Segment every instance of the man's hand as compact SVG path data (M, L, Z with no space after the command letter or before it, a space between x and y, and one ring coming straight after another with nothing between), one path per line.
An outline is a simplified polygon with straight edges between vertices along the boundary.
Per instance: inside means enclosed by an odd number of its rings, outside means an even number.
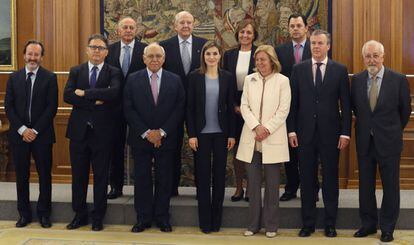
M291 135L293 136L289 136L289 142L290 146L294 148L298 147L298 140L296 135Z
M154 147L157 148L159 148L161 145L161 140L159 140L159 141L154 143Z
M344 137L340 137L339 140L337 148L340 150L344 149L345 148L349 145L350 139Z
M254 129L256 134L255 140L260 142L267 138L270 134L270 133L263 125L259 125Z
M195 137L191 137L193 138L189 138L189 144L190 148L194 151L197 151L198 145L198 139Z
M76 89L75 92L76 95L81 97L85 96L85 91L80 89Z
M150 130L147 135L146 137L148 141L150 141L153 145L154 143L154 147L158 142L160 142L162 138L160 130Z
M236 142L235 138L228 138L227 149L230 150L233 148Z
M23 142L24 141L28 143L32 142L36 139L37 135L36 134L33 130L34 129L28 128L22 133Z
M100 105L104 104L104 101L100 100L96 100L95 105Z
M241 114L241 111L239 106L235 106L234 109L235 113L239 115Z

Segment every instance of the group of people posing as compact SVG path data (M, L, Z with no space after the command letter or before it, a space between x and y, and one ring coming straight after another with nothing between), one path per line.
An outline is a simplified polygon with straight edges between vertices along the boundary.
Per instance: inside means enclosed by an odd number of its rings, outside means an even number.
M319 186L317 165L321 164L325 236L335 237L339 195L338 172L339 152L348 146L351 136L352 110L355 117L356 146L359 166L361 227L353 236L363 237L376 233L378 224L382 232L380 241L391 242L399 213L399 164L402 147L402 134L411 114L410 92L406 77L383 66L384 48L380 42L371 39L362 46L362 56L367 70L354 75L350 84L346 67L328 58L331 42L330 33L319 29L308 35L307 19L299 14L290 15L288 24L291 40L275 48L269 45L254 46L257 35L256 26L252 20L241 21L235 33L239 46L224 53L219 44L193 35L194 18L189 12L183 11L176 15L174 25L177 35L159 43L143 44L136 38L137 24L130 16L120 20L117 30L121 40L109 46L106 37L99 34L90 36L87 48L88 62L72 67L63 93L64 101L73 106L67 128L72 174L72 207L76 215L66 228L76 229L92 221L92 231L102 230L108 200L122 196L124 168L124 140L131 146L134 163L134 203L137 221L131 232L141 232L155 224L162 232L172 232L169 210L171 196L177 196L181 170L181 151L185 124L188 135L188 143L194 154L194 167L200 230L204 233L217 232L221 229L227 157L228 151L233 150L235 157L233 161L236 179L236 191L230 200L238 201L244 198L249 202L247 236L252 236L264 228L266 237L276 237L279 226L279 200L286 201L296 197L297 190L300 185L301 209L303 226L298 235L302 237L310 236L315 230ZM40 41L30 40L24 48L25 68L13 73L8 80L5 101L6 113L10 122L10 144L16 173L19 219L15 226L24 227L32 221L29 199L29 175L30 157L34 158L39 176L40 192L37 208L37 217L42 227L50 227L52 146L55 141L53 122L57 110L58 96L56 75L40 66L45 51ZM375 191L377 165L380 170L384 194L380 214L378 219ZM90 166L93 172L93 211L88 213L86 200ZM288 181L283 194L279 199L280 166L284 162ZM242 189L245 170L247 174L247 190ZM262 197L262 177L264 177L264 196ZM107 194L108 179L111 189ZM126 140L127 124L129 128Z

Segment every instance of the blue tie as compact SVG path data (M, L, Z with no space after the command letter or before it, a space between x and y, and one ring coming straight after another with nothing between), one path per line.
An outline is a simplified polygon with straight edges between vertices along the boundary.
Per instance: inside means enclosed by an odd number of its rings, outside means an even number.
M124 45L124 52L125 50L122 63L122 71L124 75L125 78L127 74L129 69L130 63L130 46L126 45L125 47Z
M92 69L92 73L90 77L90 88L95 88L97 77L97 73L98 67L96 66L95 65Z
M323 79L322 77L322 73L320 68L323 63L316 63L317 65L315 80L315 85L318 90L322 85L322 81Z

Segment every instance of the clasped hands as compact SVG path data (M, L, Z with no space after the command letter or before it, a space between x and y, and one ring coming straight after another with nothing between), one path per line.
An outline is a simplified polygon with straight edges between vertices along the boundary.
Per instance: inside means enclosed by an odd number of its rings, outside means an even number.
M155 148L159 148L161 146L161 142L162 138L160 129L153 129L148 132L146 136L146 139L153 144Z
M261 124L260 124L254 128L255 134L256 132L255 140L259 142L260 142L267 138L270 134L269 130Z
M34 131L34 130L30 128L26 128L22 134L23 141L27 143L31 143L32 142L36 139L37 135Z
M85 95L85 91L80 89L76 89L75 92L76 95L80 97L84 97ZM104 101L100 100L96 100L95 103L95 105L100 105L104 104Z

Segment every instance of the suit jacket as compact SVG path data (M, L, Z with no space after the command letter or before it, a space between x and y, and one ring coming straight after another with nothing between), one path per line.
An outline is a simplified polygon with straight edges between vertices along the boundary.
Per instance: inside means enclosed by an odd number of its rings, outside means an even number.
M89 68L87 62L71 68L67 82L64 91L64 101L69 104L73 105L67 128L66 137L72 140L83 140L86 135L88 123L92 124L93 128L98 132L108 135L107 139L109 140L111 135L114 123L114 115L113 115L116 105L114 102L119 94L119 92L122 76L121 71L117 68L105 63L99 73L95 88L90 88L89 81ZM77 89L81 89L85 91L85 96L83 97L77 96L74 91ZM97 105L94 103L98 100L104 101L103 105Z
M400 154L403 147L403 140L402 138L403 130L408 123L411 112L411 100L408 82L405 76L392 70L385 68L385 69L376 106L372 113L370 106L367 89L368 72L366 70L353 76L351 89L352 99L352 105L355 116L356 140L356 148L359 155L364 155L368 154L371 136L371 132L378 153L383 156L390 156Z
M281 73L286 76L289 77L291 76L292 69L295 64L294 51L292 41L288 41L290 42L287 42L277 46L275 50L277 54L279 60L282 66L282 70ZM309 39L307 39L304 48L302 56L302 61L304 61L311 58L310 43Z
M206 89L205 74L202 74L197 70L189 74L189 86L187 96L187 129L189 137L197 137L201 132L205 126L206 122L205 112L206 104ZM233 107L233 98L234 94L233 89L233 76L228 72L224 70L219 70L219 82L218 115L219 125L224 135L231 138L235 138L235 115Z
M164 48L165 52L165 60L163 68L180 76L182 82L185 90L187 90L188 84L188 78L184 71L183 64L181 58L179 42L178 36L176 35L159 43ZM203 38L192 35L192 48L190 72L200 67L200 59L201 51L203 46L207 40Z
M350 92L349 82L347 68L343 65L335 62L329 59L328 60L322 86L317 90L314 84L312 69L312 60L309 59L294 66L291 74L292 104L288 119L288 132L296 132L299 144L311 144L316 129L318 129L320 139L322 144L338 144L339 136L342 135L351 136L351 121L352 117L351 113Z
M7 82L5 101L5 111L10 123L9 138L10 141L15 144L23 144L22 136L18 133L18 129L24 125L34 129L38 132L37 138L35 139L34 143L51 144L55 142L55 136L53 120L57 112L58 98L57 78L55 74L41 67L39 67L32 91L31 120L31 127L26 115L28 110L26 103L28 98L26 91L26 72L24 68L11 74Z
M128 78L124 91L124 109L125 117L129 126L128 143L131 145L151 149L154 147L148 140L141 137L148 129L162 129L167 133L166 137L162 139L162 144L159 150L170 150L175 149L177 142L177 128L184 114L185 93L180 79L177 75L163 69L161 77L161 83L159 91L157 105L155 105L153 98L149 79L147 69L143 69L131 74Z
M289 79L280 73L276 73L270 78L266 82L265 86L263 86L262 77L257 72L247 76L245 80L241 104L241 113L245 122L242 130L236 158L240 160L251 164L255 147L255 136L254 128L261 124L269 130L270 134L267 138L262 141L262 159L263 164L269 164L280 163L289 161L288 140L286 126L286 121L289 111L291 99L291 93L289 83ZM262 111L260 110L262 97L263 101Z
M240 47L239 47L232 49L225 52L223 58L223 68L228 71L233 75L233 89L235 94L234 98L235 104L236 106L240 106L240 102L242 93L241 91L238 91L237 85L236 70L238 59ZM257 48L257 47L253 45L252 47L251 54L248 71L248 75L253 73L254 71L255 65L254 54Z

